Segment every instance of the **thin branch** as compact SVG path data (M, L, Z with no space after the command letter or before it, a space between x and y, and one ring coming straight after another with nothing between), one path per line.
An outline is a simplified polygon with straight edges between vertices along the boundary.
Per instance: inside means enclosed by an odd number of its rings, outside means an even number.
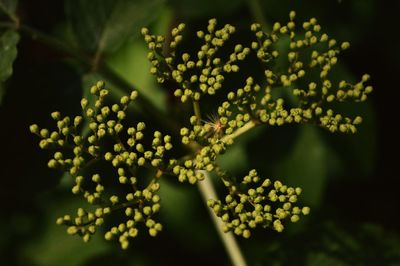
M199 102L194 100L193 103L193 107L194 113L197 119L197 123L200 124L201 122L201 112Z
M236 131L229 135L224 136L222 139L223 142L225 142L229 140L233 140L239 136L250 130L256 126L257 124L258 123L253 120L250 121L245 124L245 125L238 129Z

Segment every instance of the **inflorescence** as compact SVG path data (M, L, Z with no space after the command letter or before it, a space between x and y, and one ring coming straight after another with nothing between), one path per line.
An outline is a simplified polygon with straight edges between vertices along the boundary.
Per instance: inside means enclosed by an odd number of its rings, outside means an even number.
M72 193L82 196L90 205L94 206L92 210L78 209L74 218L69 215L58 218L57 223L67 225L67 232L73 235L78 234L82 236L84 241L89 241L91 237L104 222L105 218L113 212L123 212L127 221L111 228L104 234L107 240L118 238L122 248L127 248L129 243L128 239L136 237L138 233L138 224L143 223L148 229L148 233L152 236L156 236L163 226L152 218L160 209L160 198L157 194L159 187L158 180L163 173L165 167L164 158L165 153L172 148L171 137L158 131L153 132L151 144L148 148L144 141L146 126L144 122L139 122L134 126L126 127L126 111L130 103L136 99L138 95L137 91L133 91L129 96L124 96L120 99L120 103L110 106L104 105L104 101L109 92L105 87L105 83L101 81L91 87L91 93L97 98L92 108L84 97L81 102L83 116L69 117L62 117L58 111L50 114L57 124L57 129L51 133L48 129L41 129L36 125L31 125L30 130L41 138L39 146L44 149L52 149L57 150L47 164L51 168L59 168L68 172L75 180L75 184L72 188ZM84 168L89 168L99 162L111 164L114 170L114 174L105 176L101 173L95 173L91 175L85 175ZM147 184L143 185L143 178L137 177L137 173L141 167L153 170L154 176ZM107 191L105 183L113 183L117 186L131 189L124 195L118 195ZM85 136L80 127L84 120L91 132Z
M272 226L277 232L282 232L284 228L282 221L288 217L293 224L298 221L301 214L306 215L310 212L310 207L302 207L294 206L298 198L302 191L299 187L295 188L284 185L279 181L272 182L270 179L261 179L254 168L243 178L239 184L232 180L224 173L219 173L229 193L225 198L224 203L219 200L209 199L208 204L217 216L221 218L224 224L222 229L226 232L231 231L248 239L251 235L251 229L255 228L259 225L263 227L267 227Z
M42 149L56 150L47 165L67 172L76 180L71 192L81 196L93 207L89 210L79 207L74 216L66 215L57 219L57 224L66 225L68 234L79 234L86 243L112 213L119 213L125 216L125 221L108 229L103 236L108 240L118 239L123 250L128 247L130 238L136 237L142 225L152 237L162 230L162 225L153 219L160 209L159 178L166 176L175 176L180 182L197 183L205 178L203 171L216 174L225 185L227 193L223 200L210 199L207 204L223 222L225 232L231 231L246 238L250 237L252 229L258 226L270 227L279 232L283 231L285 218L295 223L310 212L309 208L296 206L302 188L291 188L279 182L261 178L255 169L238 182L218 166L217 159L233 144L236 137L258 125L279 126L290 123L315 124L332 132L355 133L357 125L362 122L361 117L346 117L334 111L331 103L352 100L358 102L365 101L373 87L366 85L370 75L365 74L356 85L346 81L334 82L330 79L330 71L337 63L340 52L350 47L348 42L339 43L323 32L315 17L299 26L295 24L295 12L291 11L287 24L274 23L271 33L264 32L259 24L254 24L249 28L254 34L254 40L247 44L236 44L227 58L218 57L219 52L230 39L237 29L228 24L218 29L216 19L210 19L206 31L198 31L196 35L202 44L195 56L188 53L176 54L185 25L181 24L172 30L170 43L164 36L153 35L144 27L142 33L149 49L148 58L152 65L150 72L156 76L158 82L173 81L178 85L173 94L183 102L193 101L194 113L187 126L180 128L181 145L191 152L180 158L173 158L169 152L173 148L171 136L163 134L159 131L147 132L145 123L140 121L132 125L127 108L138 96L137 90L121 98L119 103L109 106L104 103L109 92L102 81L91 87L91 94L95 96L94 103L85 98L81 100L82 116L64 117L57 111L51 114L57 125L57 130L40 129L36 124L30 126L30 130L41 138L39 145ZM252 53L258 59L264 73L262 81L250 76L246 78L244 85L234 90L225 89L223 85L228 73L237 73L240 69L239 64ZM227 90L226 98L217 109L217 114L209 121L201 120L200 103L203 97ZM287 87L295 99L287 105L283 97L274 97L273 90ZM95 171L98 164L111 166L113 174ZM289 50L283 53L277 44L286 41ZM142 168L151 173L152 179L140 176ZM274 63L278 60L284 60L288 66L283 69Z

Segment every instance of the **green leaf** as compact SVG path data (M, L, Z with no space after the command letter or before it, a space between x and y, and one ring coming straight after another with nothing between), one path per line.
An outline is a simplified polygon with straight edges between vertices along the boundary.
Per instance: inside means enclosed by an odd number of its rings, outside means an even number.
M114 71L131 84L135 84L140 90L140 94L151 100L153 104L161 110L166 110L166 90L161 90L156 82L154 76L150 74L149 70L151 66L147 58L148 50L145 43L142 39L136 39L134 40L130 40L111 56L106 58L106 62Z
M1 84L5 81L11 76L13 71L12 67L13 63L16 58L17 54L17 45L20 37L18 33L12 30L9 30L1 34L0 38L0 104L4 93L4 88L5 90L4 84Z
M65 266L84 265L85 261L90 258L97 255L103 254L108 251L108 246L100 231L95 234L89 243L85 243L77 236L71 236L66 233L66 227L57 225L55 222L57 218L67 213L73 213L74 210L81 206L82 202L80 199L72 200L65 199L60 200L58 195L52 195L46 199L54 202L46 204L45 222L46 224L45 229L38 238L25 244L21 253L35 265L52 265Z
M236 176L240 176L244 173L246 173L247 169L255 167L253 164L250 164L250 160L254 159L250 156L249 158L249 153L247 150L247 146L252 144L251 143L255 138L259 137L260 133L259 129L255 129L242 135L236 139L234 145L233 145L227 149L226 153L225 153L217 158L218 165L224 170L228 171L230 175L231 174Z
M363 119L363 123L357 127L357 134L334 134L326 133L330 136L326 137L332 148L337 154L341 164L341 169L339 169L338 174L347 177L350 170L356 173L351 176L369 175L374 171L377 157L376 158L378 144L377 131L377 120L375 107L369 99L368 101L360 103L349 102L337 103L333 108L336 112L349 117L361 116ZM347 80L354 83L358 81L359 77L354 76L346 65L339 63L334 68L331 79L334 84L336 84L341 80Z
M350 173L355 173L350 175L354 178L358 176L362 177L367 176L372 174L375 168L377 161L377 150L378 146L377 129L377 121L375 108L370 101L359 103L360 104L347 103L337 107L338 112L353 117L360 115L363 119L363 123L357 127L357 133L345 135L341 134L327 136L326 138L332 148L338 156L341 166L338 170L338 175L348 178Z
M215 239L214 236L210 236L209 232L213 230L212 223L209 223L209 217L203 213L208 207L204 206L195 187L184 187L180 184L176 185L166 181L161 180L159 194L162 200L162 205L161 214L165 227L173 233L176 240L186 243L188 234L191 234L191 241L202 248L210 247Z
M3 82L12 75L12 65L17 55L17 49L16 47L20 38L18 33L17 32L12 30L9 30L5 32L0 36L0 59L1 57L0 64L0 82Z
M246 155L246 150L245 143L239 143L239 141L229 149L227 151L223 156L219 157L218 158L218 165L223 169L229 170L230 173L237 173L241 171L243 171L243 169L248 169L248 159Z
M329 171L330 173L331 164L330 162L335 155L326 144L320 135L318 129L312 126L301 126L298 135L291 152L274 167L274 178L282 181L294 186L298 186L302 188L304 192L301 196L303 202L312 206L318 206L321 201L321 199Z
M65 7L68 19L76 36L77 40L82 48L87 51L94 53L112 52L118 49L128 36L139 33L140 28L156 18L163 5L164 0L139 0L135 1L123 0L68 0Z
M18 2L17 0L0 0L0 10L9 16L13 16L13 14L15 14L16 9Z

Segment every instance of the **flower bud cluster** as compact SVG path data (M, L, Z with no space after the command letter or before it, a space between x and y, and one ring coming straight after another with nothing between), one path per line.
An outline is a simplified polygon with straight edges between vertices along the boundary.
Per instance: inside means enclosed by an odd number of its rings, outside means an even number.
M262 180L254 169L238 183L220 171L216 161L233 142L235 138L259 124L278 126L290 123L316 124L332 132L355 133L362 120L360 116L350 118L334 112L332 103L350 100L357 102L365 101L373 88L365 83L371 78L366 74L355 84L345 81L334 84L329 75L341 52L349 47L349 43L344 42L339 45L336 40L321 32L321 27L314 17L298 27L294 21L296 14L292 11L286 24L275 23L270 33L263 32L259 24L250 25L256 40L250 43L248 48L241 44L234 45L234 51L226 58L218 57L222 48L235 32L235 28L228 24L217 30L217 20L210 18L206 31L198 31L197 36L201 42L200 49L195 56L188 53L177 54L177 46L183 39L182 35L185 25L181 24L171 31L172 38L167 47L163 36L152 35L146 27L141 30L149 49L148 58L152 65L150 72L156 76L158 82L172 81L178 86L173 94L183 102L193 100L195 115L190 118L190 126L180 128L181 143L192 152L179 159L167 157L167 152L173 148L171 137L158 131L148 133L144 121L128 127L128 105L137 98L138 94L135 90L128 96L123 96L118 103L109 106L104 103L109 92L102 81L91 87L90 92L96 99L92 102L85 98L81 99L82 115L73 117L62 117L58 111L51 114L57 125L57 130L40 129L36 124L30 126L30 131L40 137L39 147L56 149L47 166L68 172L75 180L71 193L82 196L92 209L78 208L75 216L66 215L57 219L57 224L66 225L68 234L81 236L86 243L110 214L118 212L126 218L118 224L112 227L104 234L107 240L118 240L123 249L128 248L130 239L136 237L139 232L139 225L146 228L150 236L156 236L163 226L154 220L154 215L160 210L159 179L164 173L176 176L180 182L196 183L204 179L204 172L217 172L230 193L222 200L209 200L208 204L223 222L225 232L231 231L246 238L250 237L252 229L259 227L271 227L280 233L284 229L283 220L297 222L301 215L307 215L311 209L295 205L302 189L285 186L279 181ZM213 95L221 89L228 73L239 71L238 62L246 59L253 52L262 65L264 73L262 82L249 75L243 87L229 91L226 99L217 109L216 114L205 121L201 120L200 101L203 95ZM285 87L292 94L290 107L285 106L285 96L276 97L272 92ZM106 175L96 170L97 163L104 163L114 169L114 175ZM148 183L138 176L143 167L156 175ZM283 50L280 42L288 42L288 50ZM287 66L282 67L282 59ZM91 171L82 171L88 167Z
M183 144L188 146L195 145L197 152L192 157L186 158L181 162L176 161L173 167L173 173L178 176L179 181L182 182L188 181L191 185L204 178L203 174L198 170L205 170L209 172L213 171L215 167L215 163L217 156L224 153L228 145L233 143L221 140L222 133L213 132L220 129L213 129L210 123L201 124L201 123L196 116L192 116L190 120L192 128L191 129L184 127L180 129L181 140ZM224 126L220 124L215 127ZM221 123L220 121L214 121L217 123Z
M283 221L288 219L294 223L300 219L300 215L307 215L310 211L310 207L303 207L301 208L296 205L298 197L301 193L301 188L295 188L284 185L279 181L272 182L271 180L260 178L255 170L251 170L242 180L239 185L224 176L224 184L230 192L223 201L210 199L207 204L223 222L223 229L225 232L232 231L237 235L249 238L252 230L259 226L264 227L271 227L278 232L282 232L284 229Z
M362 122L362 118L359 115L354 118L344 117L339 114L334 114L334 110L330 109L325 110L321 107L316 106L317 104L313 103L311 107L305 108L296 107L287 109L284 105L284 100L280 97L276 101L272 101L267 105L265 109L258 109L258 120L271 126L279 126L290 123L306 124L315 123L321 127L327 129L333 133L335 132L348 133L356 133L357 129L356 126Z
M181 140L183 144L188 146L196 151L193 156L180 161L174 161L174 164L172 165L173 173L178 176L179 181L183 182L188 181L193 184L205 177L200 170L204 170L208 172L214 171L217 165L216 162L218 156L224 154L227 148L233 144L233 138L228 137L234 132L242 127L252 119L249 113L237 113L236 115L230 110L236 105L226 101L218 108L218 115L210 118L208 121L200 121L195 115L190 118L191 125L190 129L185 127L181 128L180 133L182 137Z
M183 24L172 30L173 42L168 55L164 57L162 48L164 43L164 37L160 36L150 35L146 28L142 32L150 50L149 58L153 65L151 72L157 75L161 82L167 79L175 81L179 86L175 91L175 96L180 97L183 103L189 99L199 101L202 94L214 94L222 85L226 72L235 72L240 69L235 62L245 59L252 50L263 65L266 84L262 93L260 86L255 82L253 77L247 78L245 87L228 93L228 104L234 104L237 111L244 115L249 115L259 122L271 125L282 125L286 123L314 123L332 132L355 133L357 124L361 121L360 117L350 118L339 114L332 116L333 111L327 105L348 100L365 101L368 94L372 92L372 87L366 84L370 77L366 74L362 77L361 81L355 84L345 81L340 81L337 85L331 80L329 74L338 61L340 52L349 48L349 42L339 43L322 31L321 27L316 19L312 18L298 26L295 21L296 13L292 10L289 15L289 21L284 24L278 22L274 23L272 31L268 33L264 32L259 24L253 24L250 28L256 38L250 45L251 49L239 44L235 46L234 51L224 63L215 55L235 31L234 26L226 25L217 31L215 19L210 19L206 31L197 31L197 37L205 41L196 57L184 53L179 56L175 55L175 47L182 39ZM235 122L218 112L219 118L207 123L217 135L229 134L235 129L228 126L228 121L232 126ZM285 107L283 98L273 99L272 91L280 87L289 87L293 94L298 99L297 106L290 108ZM288 67L282 71L282 66L276 67L275 61L284 59ZM288 42L288 51L280 49L282 42ZM184 142L188 142L186 136Z
M102 225L106 216L117 211L125 213L126 221L110 229L105 235L106 240L118 239L123 249L127 248L129 244L129 238L135 237L139 231L137 226L141 223L147 227L150 235L155 237L162 228L161 224L155 222L152 217L160 210L160 197L156 194L159 188L158 180L168 166L168 160L164 159L165 153L172 148L171 137L158 131L153 132L153 137L146 141L145 137L146 125L143 121L125 129L128 105L137 98L138 94L135 90L128 96L121 97L119 104L105 105L105 97L110 93L105 87L104 82L100 81L89 90L95 98L93 103L84 98L81 100L82 116L77 116L72 119L68 117L63 118L59 112L54 112L50 115L57 123L57 130L51 132L47 129L41 129L35 124L30 126L30 130L41 138L39 144L41 148L52 148L56 150L52 158L48 163L48 167L65 170L76 180L72 188L72 193L82 196L88 204L93 205L93 210L78 209L75 218L68 215L59 218L56 223L67 225L67 232L72 235L79 234L86 243L96 231L98 227ZM96 173L89 176L82 170L90 167L90 172L96 172L95 166L99 161L113 166L115 175L106 176ZM152 169L158 173L147 185L139 184L142 180L137 178L137 174L140 167ZM85 121L89 133L84 133L82 126ZM115 187L120 187L125 194L116 193ZM106 184L117 185L109 191Z
M226 99L236 107L238 113L250 115L252 117L256 117L256 112L259 106L258 101L258 96L261 89L260 85L256 84L253 77L248 77L246 80L246 85L242 88L240 88L235 91L229 92ZM218 110L219 115L227 114L226 109L223 104ZM227 106L227 104L224 105Z
M234 26L227 24L223 28L217 29L217 23L216 19L210 19L207 28L207 32L201 31L197 31L197 37L204 41L199 50L196 56L184 53L178 57L175 53L175 48L177 43L176 39L181 40L182 36L181 33L185 24L181 24L176 28L172 30L173 40L170 45L170 51L164 56L161 50L162 44L165 37L150 35L148 29L143 29L142 32L149 48L148 58L152 65L150 72L156 75L158 81L162 83L166 80L173 80L180 86L174 92L175 96L180 98L182 102L192 99L198 101L203 94L213 95L222 87L226 73L235 72L239 71L238 62L244 60L250 52L250 48L245 47L240 44L235 45L233 52L229 55L229 59L224 59L217 56L220 49L229 40L231 35L236 31Z
M160 198L156 193L159 188L159 183L153 183L147 188L142 190L137 190L133 193L128 193L125 198L120 200L118 196L114 195L109 197L109 206L107 202L102 202L108 207L98 207L90 211L78 207L75 218L68 215L58 218L56 222L59 225L67 225L67 234L74 235L80 235L84 242L88 242L92 236L103 223L107 216L114 212L119 210L123 211L126 217L126 221L112 227L105 234L105 240L118 239L123 250L129 247L129 238L134 238L139 234L138 225L142 223L148 228L148 233L152 236L156 236L158 232L162 230L162 225L156 222L152 219L152 215L156 214L160 208ZM96 174L92 176L92 182L97 183L97 191L101 180L100 175ZM77 179L83 179L80 175Z
M296 30L297 26L294 20L296 15L293 10L289 16L290 20L287 24L275 23L270 33L262 32L260 24L253 24L250 29L256 34L256 41L252 42L251 46L258 58L263 63L266 82L265 91L259 104L265 108L260 108L257 112L258 119L262 122L271 125L282 125L286 123L315 123L332 132L355 133L356 127L361 121L360 117L351 118L336 114L326 106L336 101L341 102L347 100L353 100L357 102L365 101L368 94L372 92L372 86L364 85L370 78L368 74L363 75L360 82L353 84L343 80L336 84L330 79L329 74L338 61L338 55L344 50L349 49L349 42L339 44L336 40L321 32L321 28L316 19L312 18L301 25L300 31ZM298 106L290 109L285 108L283 99L279 98L274 100L270 92L278 87L289 87L294 95L298 100ZM277 70L273 63L281 57L285 58L288 66L287 71ZM278 43L289 40L289 51L280 51ZM315 76L319 76L319 80L313 80ZM306 84L304 88L300 87Z
M150 236L155 237L162 229L162 225L153 219L153 215L159 212L160 208L160 197L156 194L160 186L158 182L153 182L144 189L142 190L137 190L133 193L126 194L124 203L117 205L119 197L115 196L114 201L116 200L114 209L122 209L126 217L126 221L121 223L117 226L113 226L110 230L105 233L105 239L108 240L118 239L122 249L128 248L130 238L135 238L139 232L138 225L141 224L145 225Z

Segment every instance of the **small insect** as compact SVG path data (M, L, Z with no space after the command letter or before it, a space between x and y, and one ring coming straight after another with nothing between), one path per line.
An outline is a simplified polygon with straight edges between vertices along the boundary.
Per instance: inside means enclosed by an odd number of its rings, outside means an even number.
M212 136L219 136L223 135L223 133L225 126L220 120L219 116L215 114L211 114L213 115L208 115L208 120L203 120L205 126L208 133L209 134Z

